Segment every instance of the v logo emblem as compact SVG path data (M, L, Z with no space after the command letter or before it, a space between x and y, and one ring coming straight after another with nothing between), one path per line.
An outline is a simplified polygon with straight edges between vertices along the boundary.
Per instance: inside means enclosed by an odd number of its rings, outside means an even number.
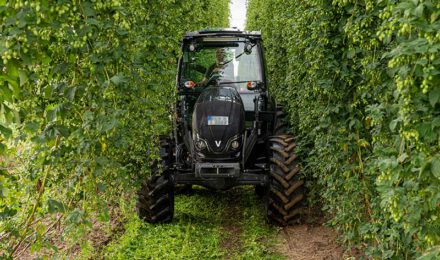
M221 141L215 141L216 146L219 147L220 147L221 143Z

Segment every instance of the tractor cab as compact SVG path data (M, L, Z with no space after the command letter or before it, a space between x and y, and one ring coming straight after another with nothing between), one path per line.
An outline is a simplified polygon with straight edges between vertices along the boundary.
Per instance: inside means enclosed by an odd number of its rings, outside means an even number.
M262 55L261 43L261 38L260 34L255 32L247 34L239 31L230 31L226 30L220 31L206 30L195 33L189 33L185 36L182 47L183 55L179 65L180 71L178 78L178 84L180 92L201 92L206 86L219 86L235 88L241 97L246 111L254 111L254 98L258 95L258 91L266 85Z

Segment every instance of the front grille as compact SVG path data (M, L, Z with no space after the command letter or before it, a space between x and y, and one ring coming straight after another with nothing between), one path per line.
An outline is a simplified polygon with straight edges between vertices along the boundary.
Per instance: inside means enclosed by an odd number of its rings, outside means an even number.
M204 178L209 177L236 177L240 176L240 164L238 163L196 163L195 168L195 175L198 177Z

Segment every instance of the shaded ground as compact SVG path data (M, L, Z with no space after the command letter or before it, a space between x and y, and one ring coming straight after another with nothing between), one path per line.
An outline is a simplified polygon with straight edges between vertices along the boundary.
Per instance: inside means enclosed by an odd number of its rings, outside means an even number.
M302 224L284 228L280 233L280 242L277 247L280 252L289 259L308 260L318 260L324 259L328 260L333 259L343 259L343 254L344 250L335 242L336 236L335 232L330 228L321 225Z
M43 248L39 251L35 252L32 246L32 241L26 241L17 251L15 258L22 260L44 259L44 257L51 259L76 259L82 256L82 258L86 258L86 252L82 252L80 246L77 244L72 246L64 240L63 233L67 227L59 221L61 214L56 214L57 219L51 221L47 220L43 222L49 227L45 234L47 241L55 247ZM100 253L106 246L110 242L115 239L123 233L124 224L119 211L110 211L110 222L101 222L94 218L91 219L91 229L83 240L88 241L95 255L101 255Z
M300 260L323 260L356 259L367 259L365 255L355 249L347 250L337 243L337 233L331 228L324 225L326 221L323 213L318 208L307 208L302 217L302 223L295 225L282 228L278 234L276 249L278 251L287 259Z
M321 260L344 259L355 255L345 253L345 250L336 241L337 235L335 231L328 227L324 226L325 220L324 214L318 209L307 209L302 218L302 224L281 228L270 226L265 222L263 201L254 194L253 189L243 188L237 188L229 192L217 194L223 196L227 205L223 210L221 225L220 242L220 249L225 252L221 259L247 259L255 255L264 256L265 259L276 259ZM258 246L263 250L259 251Z

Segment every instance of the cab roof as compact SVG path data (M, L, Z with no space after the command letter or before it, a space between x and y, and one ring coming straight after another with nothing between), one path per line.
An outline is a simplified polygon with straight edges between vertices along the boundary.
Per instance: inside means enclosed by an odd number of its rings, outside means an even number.
M207 28L199 31L189 32L185 33L184 40L191 40L195 38L210 37L214 37L231 36L249 38L257 39L261 39L261 32L259 31L242 31L236 28Z

